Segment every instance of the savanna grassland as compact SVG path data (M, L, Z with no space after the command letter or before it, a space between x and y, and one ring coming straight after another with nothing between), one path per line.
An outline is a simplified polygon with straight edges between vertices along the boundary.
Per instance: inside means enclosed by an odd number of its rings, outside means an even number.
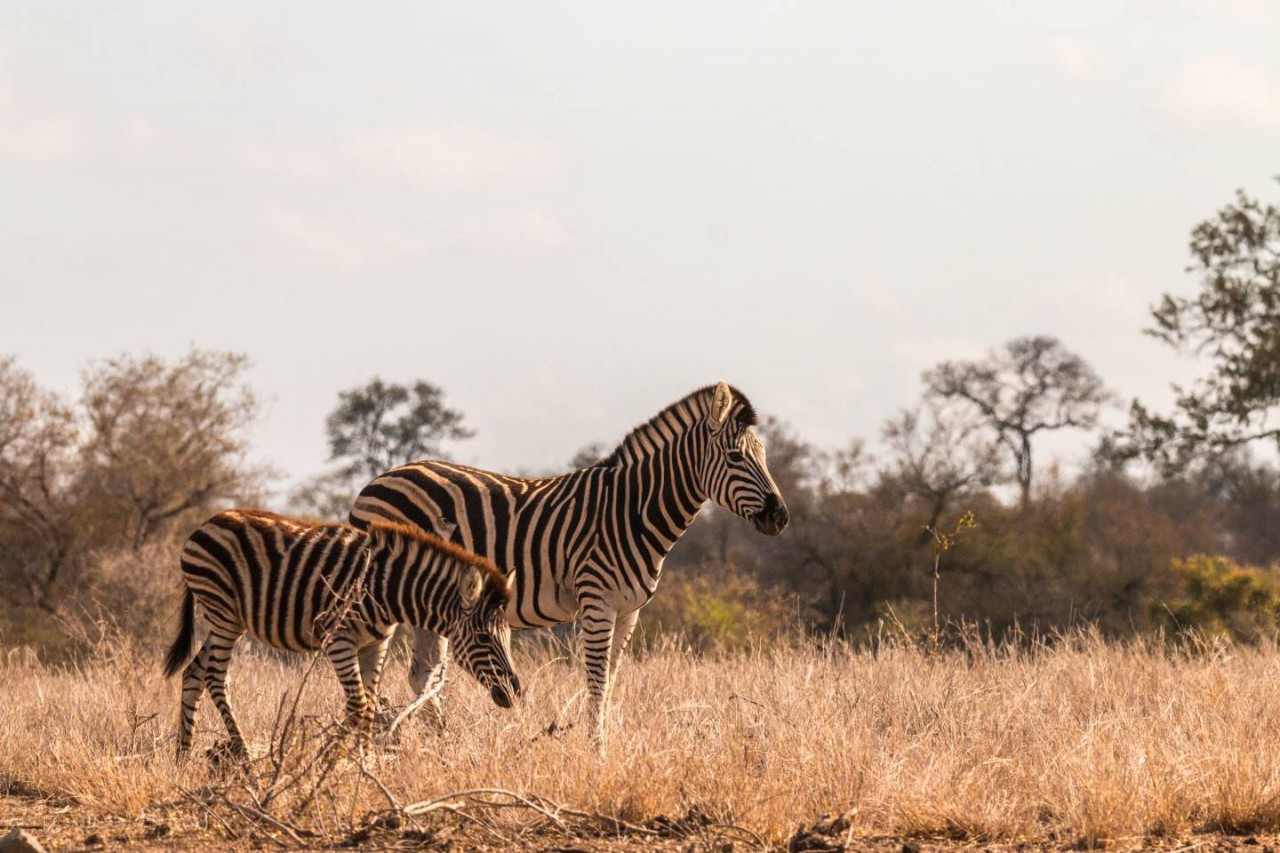
M208 700L201 706L195 756L184 766L173 761L177 684L161 680L153 655L107 645L77 666L46 667L22 649L0 657L0 825L22 824L53 849L136 846L168 849L291 848L454 849L842 849L929 846L1175 848L1272 844L1280 826L1280 649L1274 645L1173 647L1141 642L1118 644L1079 632L1053 642L998 646L975 641L938 653L905 641L887 640L861 650L840 644L786 643L736 653L693 655L669 644L625 664L613 705L607 754L600 759L579 721L581 671L554 645L522 644L517 662L528 690L521 706L503 712L468 678L456 674L447 694L448 726L441 732L421 716L403 730L399 743L360 750L350 739L334 740L341 693L326 662L286 661L242 649L232 668L232 696L256 760L250 774L218 769L205 753L222 737L221 723ZM398 701L408 700L401 661L389 663L389 689Z

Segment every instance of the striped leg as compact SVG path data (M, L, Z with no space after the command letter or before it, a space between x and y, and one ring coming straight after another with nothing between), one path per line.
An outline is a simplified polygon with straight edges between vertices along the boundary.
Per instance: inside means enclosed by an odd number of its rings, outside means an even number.
M228 693L228 665L235 645L242 634L224 633L224 629L214 629L205 643L198 657L204 660L206 685L210 695L221 715L230 739L230 747L232 754L241 759L248 759L248 753L246 745L234 716Z
M383 668L391 636L389 635L381 641L365 646L359 650L359 662L361 678L366 695L370 702L377 702Z
M180 727L177 754L180 760L186 756L192 744L196 711L205 689L207 649L207 642L184 668L181 694Z
M618 616L616 622L610 650L609 662L610 674L610 685L615 683L617 674L620 667L622 658L639 617L639 608L628 613Z
M410 685L418 697L430 690L436 690L437 694L430 699L430 706L436 725L442 729L446 726L442 704L438 694L439 689L446 680L448 667L448 640L442 636L419 628L413 628L414 651L409 674Z
M616 611L595 600L582 604L582 614L580 619L582 652L585 662L593 726L593 739L603 749L610 679L610 655L617 616Z
M384 639L359 649L359 660L360 672L366 698L370 704L372 713L379 727L389 726L394 715L394 709L388 699L380 694L380 684L388 648L393 632Z
M325 651L331 662L347 696L346 709L346 724L360 731L366 731L372 726L372 708L367 700L362 680L359 660L360 654L355 644L349 637L338 636L326 645Z

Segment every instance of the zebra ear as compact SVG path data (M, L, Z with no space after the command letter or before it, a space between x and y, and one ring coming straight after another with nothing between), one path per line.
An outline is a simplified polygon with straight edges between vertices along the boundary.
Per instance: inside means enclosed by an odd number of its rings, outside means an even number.
M710 412L708 416L708 420L712 434L720 432L727 422L733 403L733 395L727 383L721 381L715 386Z
M508 593L514 595L516 587L516 572L512 571L507 575L505 583Z
M483 575L479 569L473 566L467 566L459 583L459 593L464 606L470 608L476 604L480 597L483 586Z

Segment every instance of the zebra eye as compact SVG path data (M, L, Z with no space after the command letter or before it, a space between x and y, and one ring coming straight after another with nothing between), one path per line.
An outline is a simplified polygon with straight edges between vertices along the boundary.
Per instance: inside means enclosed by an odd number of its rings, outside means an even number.
M736 450L728 450L726 455L730 462L737 463L741 462L745 459L743 452Z

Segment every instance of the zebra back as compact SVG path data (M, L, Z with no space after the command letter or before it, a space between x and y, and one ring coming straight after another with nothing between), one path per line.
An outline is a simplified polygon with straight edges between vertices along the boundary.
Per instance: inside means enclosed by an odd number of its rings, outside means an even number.
M505 579L489 561L426 532L391 523L376 523L364 531L346 524L314 522L256 509L237 509L218 513L191 534L182 551L181 566L187 585L210 623L228 629L238 628L277 648L299 651L317 649L331 632L340 628L377 636L400 622L439 631L461 628L474 613L501 613L510 595Z

